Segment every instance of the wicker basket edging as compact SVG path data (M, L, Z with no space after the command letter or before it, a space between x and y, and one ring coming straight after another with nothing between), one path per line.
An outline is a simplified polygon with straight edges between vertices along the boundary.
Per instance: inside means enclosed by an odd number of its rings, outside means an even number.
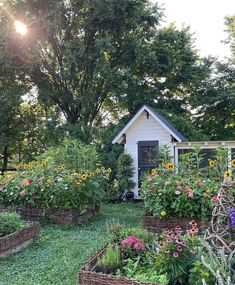
M92 256L82 267L79 271L78 276L78 285L160 285L159 283L153 282L145 282L129 279L125 277L117 277L113 275L93 271L98 260L103 254L106 250L108 246L108 244L107 244L103 247Z
M24 248L24 244L27 245L36 239L39 233L40 229L40 224L37 222L32 222L28 228L21 230L0 238L0 257L4 257L7 256Z
M143 217L143 222L146 228L151 232L155 233L159 233L164 229L169 228L167 229L171 229L177 226L181 227L184 231L185 230L190 228L189 222L193 220L196 222L199 228L203 227L207 227L209 223L205 222L201 222L200 220L191 218L181 217L183 218L173 217L161 218L157 216L153 216L147 215Z

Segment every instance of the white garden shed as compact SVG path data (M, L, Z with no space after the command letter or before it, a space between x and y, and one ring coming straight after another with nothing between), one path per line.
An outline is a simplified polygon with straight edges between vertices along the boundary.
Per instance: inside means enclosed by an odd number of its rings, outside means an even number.
M119 133L114 139L112 143L124 144L124 152L130 154L133 159L134 173L133 180L136 184L135 188L132 190L137 198L140 185L140 177L143 172L149 171L157 166L156 161L156 148L162 145L168 145L170 149L175 164L178 164L178 155L182 153L186 152L196 146L200 146L204 150L206 155L211 155L218 146L226 147L231 149L228 159L230 162L232 157L231 154L233 150L235 154L235 141L223 142L218 141L196 142L188 142L186 138L179 132L163 117L151 107L144 105Z
M144 105L129 122L119 133L114 139L111 143L124 143L124 152L130 154L133 159L134 166L135 170L133 179L136 184L135 189L133 189L135 196L138 196L139 183L141 174L145 171L156 167L155 151L157 147L164 144L169 146L173 157L174 155L174 142L181 142L188 140L181 134L164 118L150 107Z

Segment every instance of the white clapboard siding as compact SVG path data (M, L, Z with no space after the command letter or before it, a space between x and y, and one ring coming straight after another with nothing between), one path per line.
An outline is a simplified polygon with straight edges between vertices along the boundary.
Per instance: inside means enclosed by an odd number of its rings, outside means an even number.
M147 112L143 112L136 120L132 126L126 131L126 137L125 152L131 155L133 162L135 170L133 179L136 184L135 189L134 187L133 191L137 197L138 195L138 141L151 141L158 140L160 145L164 144L169 145L173 156L173 145L171 141L171 135L154 119L150 114L148 119L146 113Z

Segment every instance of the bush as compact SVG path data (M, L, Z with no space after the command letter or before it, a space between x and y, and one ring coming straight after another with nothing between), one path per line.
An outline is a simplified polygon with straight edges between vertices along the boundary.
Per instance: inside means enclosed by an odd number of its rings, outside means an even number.
M117 173L118 189L121 195L122 194L125 192L133 189L135 185L134 181L132 179L134 172L134 168L132 164L133 162L133 160L129 154L122 153L119 157L118 160Z
M17 230L21 230L28 227L27 223L24 222L17 213L13 212L3 212L1 213L0 214L0 237L16 232Z
M44 153L39 159L28 164L20 164L17 172L6 176L2 182L1 200L6 205L26 206L44 208L64 208L68 209L75 208L85 208L95 203L99 203L104 197L105 191L104 191L107 186L108 179L111 169L106 170L101 166L94 147L83 145L74 141L67 141L66 140L63 145Z

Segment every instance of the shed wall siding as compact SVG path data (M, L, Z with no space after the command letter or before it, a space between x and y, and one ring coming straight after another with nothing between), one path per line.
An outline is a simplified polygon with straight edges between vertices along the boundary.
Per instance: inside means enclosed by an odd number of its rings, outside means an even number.
M173 155L173 145L171 142L171 135L158 123L150 115L148 120L146 114L144 111L137 119L133 125L128 129L126 133L126 137L125 152L131 155L133 159L134 168L135 168L133 179L136 184L134 191L135 195L138 196L138 141L149 141L158 140L160 145L166 144L171 147L172 157Z

